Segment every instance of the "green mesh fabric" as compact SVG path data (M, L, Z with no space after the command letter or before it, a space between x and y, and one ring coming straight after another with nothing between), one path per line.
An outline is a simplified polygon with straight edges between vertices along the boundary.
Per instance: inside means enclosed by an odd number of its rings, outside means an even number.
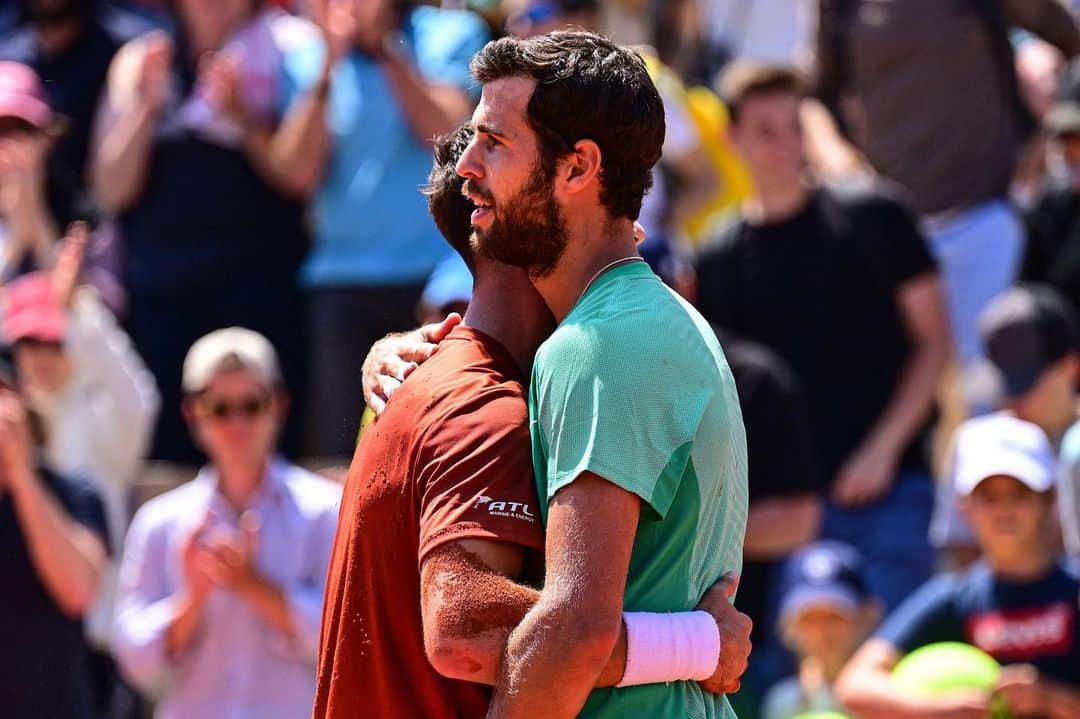
M694 607L706 589L727 571L739 571L747 508L747 463L744 430L733 378L711 328L696 311L662 283L643 262L611 269L595 282L537 354L530 393L534 462L544 521L548 499L588 470L642 497L644 508L633 547L624 608L634 611L685 611ZM692 682L597 691L592 694L581 717L639 716L704 719L734 716L726 699L713 700Z

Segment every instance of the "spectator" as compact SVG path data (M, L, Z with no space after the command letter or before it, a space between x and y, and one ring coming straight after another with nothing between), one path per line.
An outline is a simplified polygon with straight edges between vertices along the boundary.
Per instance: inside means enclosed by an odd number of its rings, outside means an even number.
M54 116L45 98L42 83L31 68L17 63L0 61L0 280L7 280L28 267L51 267L53 259L54 246L58 233L46 201L46 160L52 139L50 133L54 123Z
M1064 434L1077 419L1076 384L1080 377L1080 333L1075 312L1065 299L1048 286L1019 285L1007 291L991 302L980 318L980 329L989 361L978 373L979 383L988 387L971 391L971 395L996 399L1003 413L1037 425L1045 432L1054 446L1060 445ZM945 552L953 565L962 566L975 559L979 552L976 540L957 508L955 496L956 462L946 460L951 466L938 486L938 495L931 531L932 542ZM1065 527L1076 526L1075 514L1070 511L1062 515ZM1070 496L1071 486L1062 488L1062 500ZM1061 505L1063 512L1070 505L1064 500Z
M16 0L21 24L0 36L0 60L16 61L32 67L44 80L49 105L64 118L65 128L51 152L49 164L50 208L62 227L76 219L86 219L93 210L85 182L91 130L99 98L105 85L107 72L114 55L122 45L148 29L148 23L101 0Z
M788 662L774 630L776 612L770 601L778 570L791 553L813 541L820 533L824 493L820 480L803 389L787 364L769 348L722 330L716 330L733 375L746 428L749 465L749 506L738 595L734 604L753 620L752 642L755 648L738 696L732 699L738 715L750 714L750 705L757 705L764 690L779 677Z
M818 461L816 471L829 492L822 537L850 542L864 555L869 589L891 607L930 576L933 555L925 535L932 507L932 489L924 448L935 386L947 358L947 341L938 276L912 215L891 196L875 190L816 187L803 176L803 148L798 111L802 97L798 78L788 70L742 64L726 77L724 94L732 117L731 135L754 180L758 195L742 216L698 262L700 308L711 322L769 347L787 362L806 392Z
M21 398L14 392L14 380L9 367L2 372L0 395L0 536L2 544L0 634L4 639L0 655L0 702L4 716L14 719L48 717L91 719L93 700L90 653L83 634L82 619L96 599L107 552L107 530L103 507L90 486L58 474L36 462L35 429Z
M132 492L151 433L159 399L153 381L125 335L92 288L78 285L79 272L87 241L85 226L76 228L63 247L55 271L27 274L9 285L3 329L18 371L20 391L42 426L44 435L43 454L50 466L63 474L87 478L104 501L112 546L120 549L129 519ZM111 573L101 588L106 600L89 619L89 634L101 647L107 644L113 582Z
M913 595L857 653L838 682L838 694L848 709L861 717L989 717L992 697L975 692L948 693L931 697L917 696L894 685L889 674L903 655L925 645L948 641L972 644L1004 664L995 692L1012 716L1036 719L1074 719L1080 715L1080 620L1077 600L1080 582L1058 564L1051 532L1055 476L1053 450L1041 428L1010 416L994 416L969 421L960 431L956 442L956 489L985 558L965 571L937 577Z
M834 694L834 684L842 669L855 651L875 627L880 618L880 606L868 592L861 577L861 558L854 548L842 543L823 541L808 546L791 558L784 569L779 621L784 640L798 659L798 673L769 690L762 708L762 719L791 719L808 712L840 711L841 707Z
M287 407L274 350L265 338L247 329L233 328L213 332L195 343L184 362L185 417L210 461L195 480L148 502L135 515L125 546L114 641L117 659L127 676L144 690L161 692L155 716L162 718L220 717L271 719L309 715L314 697L315 663L324 584L336 525L340 488L274 457L274 447Z
M750 502L744 548L744 559L736 605L752 618L754 625L753 643L760 647L765 646L764 636L772 636L766 611L767 599L775 572L792 552L814 540L819 532L822 512L822 489L818 481L816 459L804 395L798 380L782 359L766 347L718 329L718 335L734 377L746 429L750 474L748 487Z
M181 0L175 4L177 31L172 37L154 32L125 44L113 61L96 133L92 166L94 189L105 208L116 213L126 252L125 284L132 302L129 323L135 345L156 379L163 398L151 453L153 459L188 465L199 459L181 420L179 387L183 354L196 338L222 325L241 324L265 334L280 351L286 387L298 390L301 374L302 319L296 276L306 246L301 203L285 195L297 190L269 158L283 59L278 36L278 10L261 10L258 0L223 0L213 3Z
M468 76L468 61L487 39L486 24L470 12L434 8L402 0L316 0L312 13L324 30L325 47L312 46L287 57L289 88L285 98L295 122L286 121L277 147L279 165L314 195L314 246L305 263L301 279L309 294L311 410L307 419L307 452L314 458L346 465L353 452L363 402L359 366L371 345L388 332L409 329L426 280L447 251L418 191L430 166L430 140L455 128L468 115L479 90Z
M878 3L867 0L820 0L815 44L814 92L837 119L816 104L807 108L808 145L816 162L831 174L854 169L862 152L876 172L900 184L911 196L928 229L931 248L940 265L959 363L965 369L981 356L976 326L978 312L1017 277L1023 249L1023 228L1006 199L1014 165L1033 124L1018 87L1008 28L1019 25L1051 43L1069 59L1080 52L1080 30L1068 10L1055 0L982 0L957 4L934 1ZM836 126L846 127L848 139L841 138Z
M1080 61L1076 61L1068 67L1062 81L1058 98L1046 117L1044 125L1051 136L1051 173L1027 220L1029 237L1022 276L1028 281L1048 283L1063 293L1076 310L1080 311Z

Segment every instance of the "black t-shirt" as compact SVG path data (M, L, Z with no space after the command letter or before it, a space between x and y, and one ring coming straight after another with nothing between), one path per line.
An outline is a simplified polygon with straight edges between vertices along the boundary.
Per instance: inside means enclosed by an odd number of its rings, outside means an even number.
M67 130L57 143L50 157L49 177L50 203L61 227L73 219L84 219L88 211L85 181L90 137L99 98L104 88L109 66L118 49L127 41L150 29L150 24L134 14L114 9L96 9L84 30L71 46L58 54L48 55L40 48L35 28L29 24L20 25L0 38L0 59L14 61L30 66L41 76L52 109L67 118L69 124Z
M751 512L757 500L820 492L822 488L817 474L810 428L803 396L797 379L781 359L764 346L718 329L717 334L734 377L746 430L749 465L749 496ZM771 623L765 613L769 591L778 561L754 561L747 559L744 563L735 605L754 620L754 640L760 643Z
M981 562L962 572L944 575L928 582L893 613L876 634L905 654L926 645L941 642L963 642L980 648L1003 664L1031 663L1048 678L1080 688L1080 624L1078 620L1079 583L1076 576L1057 565L1045 576L1033 582L1013 583L996 578L985 563Z
M699 307L709 321L768 346L788 363L806 393L821 481L830 483L841 465L863 439L890 401L911 348L896 295L903 283L936 268L910 210L883 190L844 189L815 190L806 208L785 222L755 226L743 220L732 225L698 261ZM903 469L926 469L925 430L914 439L901 460Z
M1049 284L1057 289L1080 311L1080 194L1066 183L1055 183L1047 187L1026 219L1029 235L1022 275L1025 280Z
M90 653L84 637L82 621L65 616L54 602L34 569L10 495L3 491L0 496L0 647L0 715L8 719L80 719L91 717L91 698ZM92 530L107 544L106 520L101 502L89 485L40 469L39 476L46 488L75 521Z

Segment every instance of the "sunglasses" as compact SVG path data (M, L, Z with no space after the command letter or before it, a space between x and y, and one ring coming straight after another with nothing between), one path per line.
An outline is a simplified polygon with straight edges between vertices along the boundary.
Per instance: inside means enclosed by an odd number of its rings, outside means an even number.
M265 413L270 408L270 395L265 395L248 397L235 402L231 402L221 399L206 398L200 401L200 405L205 416L216 421L224 421L237 416L249 421L257 418Z

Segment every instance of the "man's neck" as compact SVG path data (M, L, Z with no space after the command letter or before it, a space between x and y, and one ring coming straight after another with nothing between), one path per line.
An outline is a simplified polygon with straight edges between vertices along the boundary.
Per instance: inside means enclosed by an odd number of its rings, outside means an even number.
M523 271L515 268L500 268L492 270L484 268L476 272L477 280L469 306L463 319L463 324L487 334L506 348L526 376L530 373L534 355L539 345L553 330L554 322L549 311Z
M615 223L598 222L575 231L571 230L566 250L553 271L545 277L535 279L533 283L546 302L557 322L561 322L581 297L589 286L605 268L621 260L640 257L633 235L633 225L629 220Z
M986 554L986 560L995 577L1011 583L1023 583L1035 581L1045 576L1055 564L1056 560L1053 553L1042 547L1038 547L1025 552L1018 551L1007 556L993 556Z
M264 460L257 462L242 460L231 462L215 462L219 483L219 491L238 512L247 509L252 497L263 481L268 469L268 462Z
M46 55L55 55L63 52L72 46L84 29L82 17L76 17L49 23L41 23L37 25L37 35L39 44Z
M812 189L807 183L801 181L784 187L769 187L763 184L759 186L759 192L745 204L744 211L748 220L755 224L774 224L788 220L796 216L806 207L810 200Z

